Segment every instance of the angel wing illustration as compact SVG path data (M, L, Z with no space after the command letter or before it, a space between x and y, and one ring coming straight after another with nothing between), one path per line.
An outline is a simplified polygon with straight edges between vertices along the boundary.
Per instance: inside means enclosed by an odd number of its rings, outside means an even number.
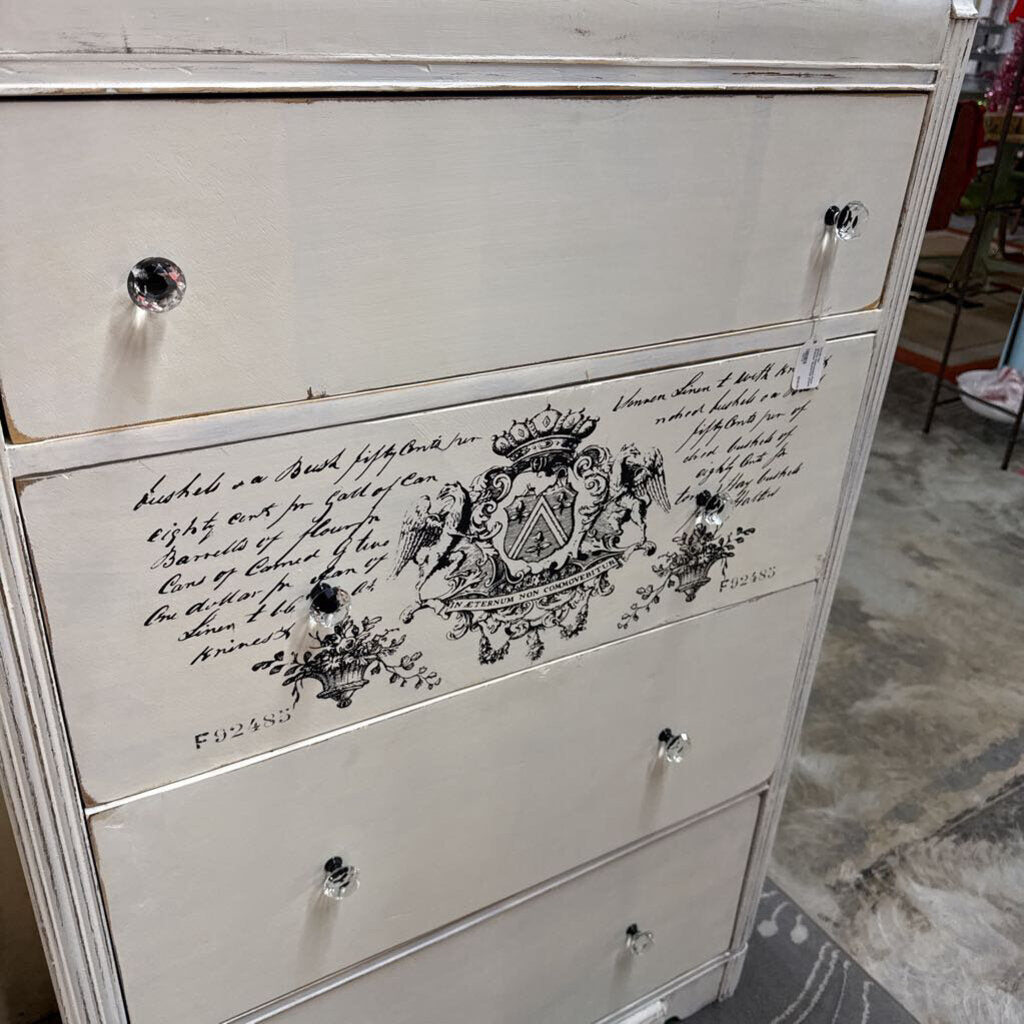
M671 507L667 489L662 452L655 447L643 453L636 445L631 443L623 446L619 459L619 482L622 490L636 498L640 502L643 512L654 502L665 512L669 512Z
M392 575L397 577L409 563L416 562L417 556L434 546L441 537L444 521L444 514L433 510L431 498L424 496L405 514L400 531Z
M396 577L411 563L418 567L420 584L442 566L465 533L468 520L469 498L467 491L460 484L447 484L440 490L440 506L435 509L430 498L424 495L405 515L400 532L392 575Z

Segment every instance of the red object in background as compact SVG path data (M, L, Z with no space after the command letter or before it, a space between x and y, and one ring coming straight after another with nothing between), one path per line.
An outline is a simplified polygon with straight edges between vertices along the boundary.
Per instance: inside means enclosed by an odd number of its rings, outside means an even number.
M950 138L944 158L926 230L941 230L948 227L952 214L956 212L967 189L977 174L978 153L984 141L984 111L980 104L974 101L964 101L958 105ZM1020 5L1024 6L1024 0L1020 0Z
M1024 0L1017 0L1017 1L1012 10L1008 16L1008 22L1012 24L1024 18Z

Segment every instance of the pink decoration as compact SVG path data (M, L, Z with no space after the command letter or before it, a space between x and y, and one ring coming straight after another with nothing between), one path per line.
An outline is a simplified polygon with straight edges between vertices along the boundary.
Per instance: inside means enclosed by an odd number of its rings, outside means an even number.
M1024 55L1024 32L1014 26L1014 44L1012 50L1003 61L986 96L986 103L989 111L1005 111L1009 103L1016 75ZM1024 109L1024 98L1019 98L1014 109L1019 110Z

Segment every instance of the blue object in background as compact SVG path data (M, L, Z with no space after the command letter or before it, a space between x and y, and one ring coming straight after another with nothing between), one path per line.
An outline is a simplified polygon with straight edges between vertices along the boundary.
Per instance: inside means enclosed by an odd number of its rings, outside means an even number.
M1022 292L1018 302L999 363L1000 367L1009 366L1024 373L1024 340L1020 337L1024 331L1024 292Z

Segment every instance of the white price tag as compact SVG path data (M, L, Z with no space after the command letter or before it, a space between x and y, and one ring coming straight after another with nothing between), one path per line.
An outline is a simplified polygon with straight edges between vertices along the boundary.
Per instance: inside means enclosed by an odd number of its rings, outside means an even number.
M812 334L808 340L801 348L797 358L792 384L792 388L797 391L817 388L822 376L824 365L824 341L820 338L816 329L812 329Z

